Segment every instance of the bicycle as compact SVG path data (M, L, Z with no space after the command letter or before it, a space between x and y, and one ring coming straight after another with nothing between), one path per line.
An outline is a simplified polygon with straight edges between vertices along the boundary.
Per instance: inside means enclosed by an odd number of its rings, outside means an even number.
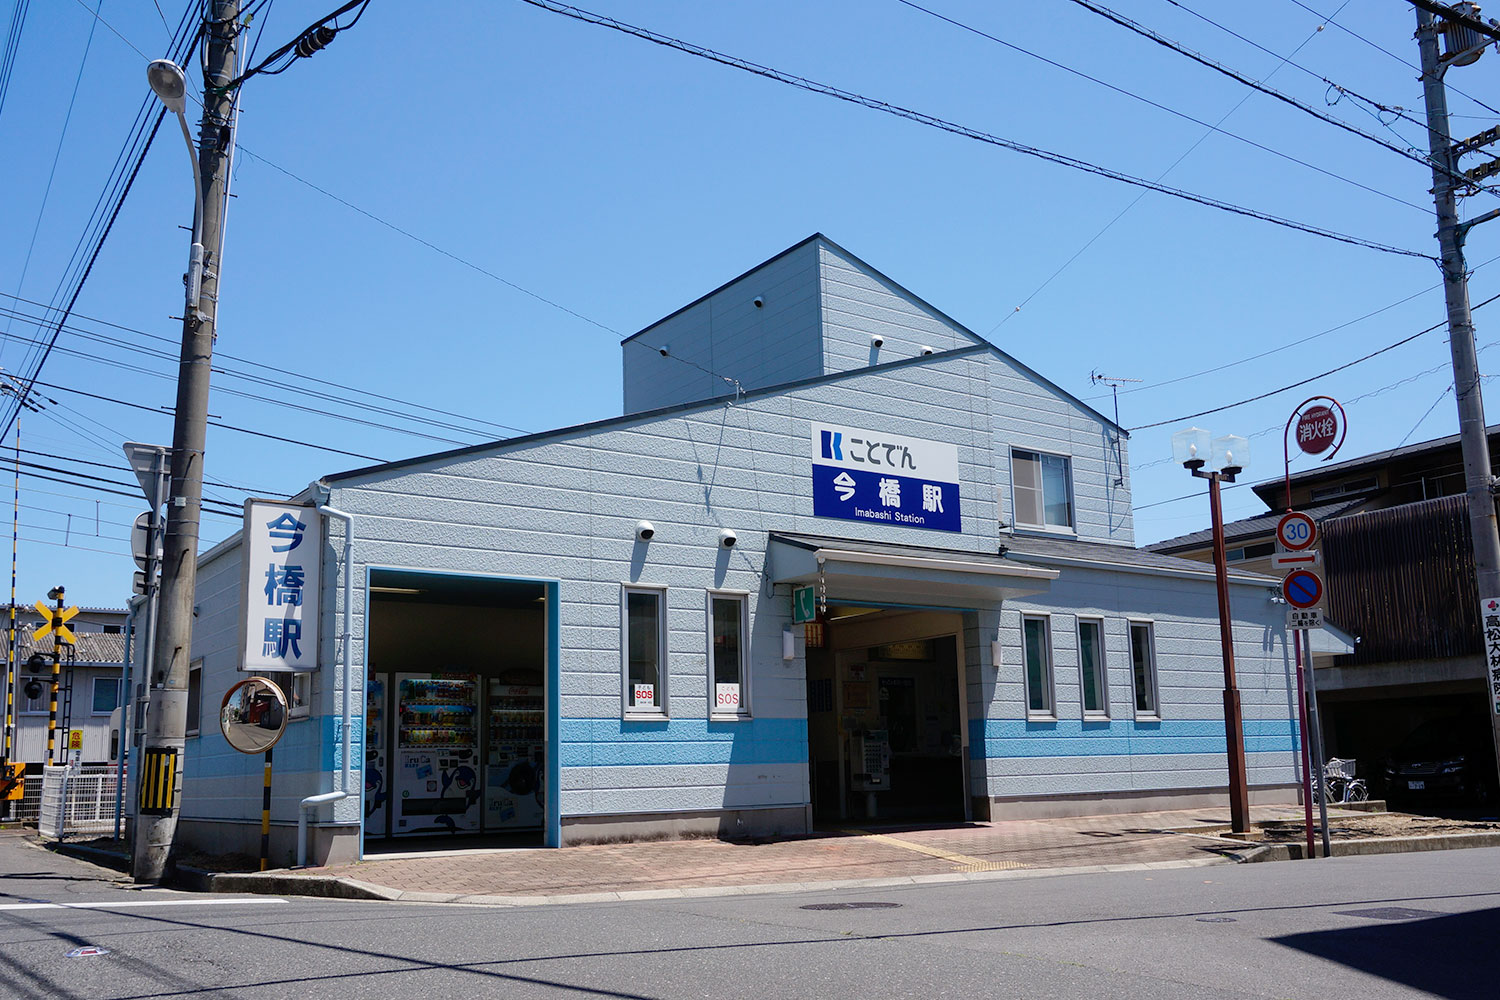
M1322 779L1314 784L1313 790L1314 802L1318 801L1322 794L1322 788L1326 785L1328 792L1327 802L1333 804L1367 801L1369 796L1366 783L1352 774L1356 761L1331 757L1324 764Z

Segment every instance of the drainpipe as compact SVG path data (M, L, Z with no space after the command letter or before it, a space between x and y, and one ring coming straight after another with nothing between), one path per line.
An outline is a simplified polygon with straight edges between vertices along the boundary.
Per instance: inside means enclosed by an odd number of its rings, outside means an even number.
M134 703L132 681L131 651L136 613L147 600L143 595L136 595L129 599L127 606L128 610L124 630L124 654L122 670L120 705L121 709L119 755L117 762L113 833L114 840L120 840L122 832L124 789L130 766L129 748L133 725L132 716Z
M353 593L352 570L352 515L326 505L331 493L325 484L316 482L311 489L319 501L316 509L321 515L344 521L344 599L338 660L341 667L342 687L341 735L343 740L340 789L300 799L298 811L297 867L306 867L307 822L309 809L351 797L352 719L352 673L350 660L352 599Z

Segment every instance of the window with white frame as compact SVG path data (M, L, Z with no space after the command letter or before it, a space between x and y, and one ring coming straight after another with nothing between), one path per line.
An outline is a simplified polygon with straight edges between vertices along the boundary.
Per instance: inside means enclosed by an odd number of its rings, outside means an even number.
M1039 616L1024 616L1022 621L1025 670L1025 681L1028 715L1052 717L1054 713L1053 670L1049 619Z
M623 704L626 714L666 714L666 654L665 589L626 587L622 593Z
M92 681L91 694L91 715L110 715L120 704L120 679L111 677L94 677Z
M1094 717L1102 718L1108 716L1107 679L1102 620L1094 619L1080 619L1078 623L1078 652L1082 711L1085 718Z
M1019 525L1071 530L1073 526L1073 512L1070 461L1065 457L1014 448L1012 457L1014 522Z
M1154 646L1154 629L1150 622L1131 622L1129 628L1136 716L1159 718L1157 671Z
M748 714L747 625L747 598L741 594L709 592L708 599L711 687L709 692L711 715L735 715Z
M196 736L200 734L201 716L203 661L199 659L190 663L188 681L187 715L185 729L185 736Z

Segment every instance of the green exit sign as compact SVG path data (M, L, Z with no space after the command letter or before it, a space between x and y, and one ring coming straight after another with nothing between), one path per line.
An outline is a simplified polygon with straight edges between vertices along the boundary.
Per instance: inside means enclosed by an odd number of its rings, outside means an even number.
M793 623L800 624L815 621L817 604L815 586L793 588L792 596L793 612Z

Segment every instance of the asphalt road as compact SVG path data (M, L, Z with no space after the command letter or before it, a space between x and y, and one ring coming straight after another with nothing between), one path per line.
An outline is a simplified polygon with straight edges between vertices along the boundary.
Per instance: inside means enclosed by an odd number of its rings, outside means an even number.
M195 895L127 887L113 874L0 835L0 996L31 998L288 997L375 998L814 998L818 997L1147 998L1494 998L1496 941L1500 938L1500 850L1470 850L1305 862L975 881L886 889L512 908ZM109 953L68 957L77 948L105 948Z

